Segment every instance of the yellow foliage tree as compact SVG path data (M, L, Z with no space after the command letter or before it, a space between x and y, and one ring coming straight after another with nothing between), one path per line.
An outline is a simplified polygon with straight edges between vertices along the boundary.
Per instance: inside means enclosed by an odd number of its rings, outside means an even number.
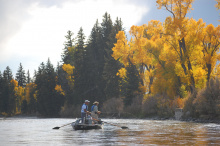
M64 96L65 94L65 93L62 88L61 85L56 85L55 90L60 94Z
M205 64L204 64L207 71L207 79L209 82L211 75L215 76L214 69L216 65L216 62L219 61L220 57L219 58L220 54L217 52L219 52L220 42L220 25L219 25L216 27L215 27L211 24L210 24L206 26L204 30L204 35L200 38L202 43L203 50L204 56L203 58L205 62Z
M202 35L205 24L202 20L196 21L193 19L186 18L186 14L190 12L192 4L194 0L157 0L158 8L160 9L163 7L172 14L172 17L167 17L164 24L165 31L164 32L163 37L165 37L166 42L166 47L168 47L168 50L172 50L176 55L176 65L175 70L177 75L181 78L181 82L185 84L190 87L191 93L195 87L203 87L205 81L204 82L203 76L205 72L202 66L202 59L203 54L201 50L202 50L199 39ZM202 82L203 85L197 84Z
M31 92L34 92L36 85L35 83L28 83L30 84L26 84L25 91L25 95L23 100L26 100L28 104L30 102L30 98L31 94L30 96Z
M62 68L67 74L66 79L68 80L68 84L69 84L72 89L74 85L74 79L73 72L75 68L75 67L69 64L63 64Z
M12 79L10 83L13 84L15 96L16 98L16 112L19 113L21 112L21 105L22 101L24 98L24 88L20 86L18 86L18 82L16 80Z
M117 41L114 48L112 48L113 52L113 57L121 62L126 67L130 60L139 70L139 74L143 80L143 85L147 88L149 93L160 94L166 93L170 97L174 97L182 92L185 96L185 90L193 92L194 88L203 88L206 84L207 80L209 80L211 75L215 76L214 71L216 63L220 58L218 53L219 49L220 27L215 27L211 24L206 26L202 19L196 20L192 18L190 19L185 16L193 9L191 7L194 0L157 0L157 5L159 9L164 8L171 13L171 16L166 18L165 22L163 24L159 21L153 20L142 26L132 26L129 32L132 37L130 41L127 41L124 32L120 32L116 35ZM118 75L123 78L126 74L125 67L118 71ZM220 70L218 67L216 71Z

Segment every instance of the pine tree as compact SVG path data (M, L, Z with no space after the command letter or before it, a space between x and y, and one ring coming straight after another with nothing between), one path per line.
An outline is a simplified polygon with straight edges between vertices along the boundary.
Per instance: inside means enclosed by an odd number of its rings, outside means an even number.
M4 94L3 96L4 90L4 86L5 86L3 78L1 71L0 72L0 112L3 112L5 110L3 109L4 103Z
M16 110L16 98L14 88L14 84L11 84L11 82L13 79L12 73L10 68L8 67L10 66L7 66L3 73L3 77L2 82L3 80L2 98L2 103L3 107L2 108L2 112L4 112L10 115L14 114Z
M85 77L84 64L85 49L85 45L84 41L85 39L85 35L84 35L82 27L81 27L77 35L76 40L76 45L74 49L73 60L73 66L75 67L74 74L74 87L73 92L71 96L72 97L68 99L68 103L71 104L75 104L82 103L83 101L82 97L85 92L86 88L85 87L87 83L87 80L83 77Z
M68 32L67 30L67 35L64 37L68 40L64 43L64 50L63 48L64 51L62 55L61 54L62 59L62 63L63 62L67 64L69 64L71 59L71 51L70 53L69 48L73 47L73 41L74 43L73 34L70 30Z
M8 81L9 83L13 78L12 72L9 66L8 67L7 65L6 70L4 70L3 75L4 79Z
M112 57L113 52L112 49L114 47L114 43L117 41L115 37L118 32L118 31L122 31L122 21L117 18L115 23L113 27L112 21L109 14L108 16L107 12L104 16L103 22L102 23L102 27L104 39L105 60L103 75L103 77L105 81L105 87L104 91L107 99L108 98L119 97L120 94L119 89L119 77L116 75L118 71L121 67L120 63Z
M84 93L84 96L93 101L98 100L99 100L101 103L104 96L104 90L103 79L102 75L104 64L104 50L102 47L103 43L102 39L101 28L99 25L98 20L97 20L93 27L90 35L89 38L88 44L86 48L84 62L85 67L84 68L85 74L84 78L86 79L86 89Z
M133 98L139 94L140 93L142 93L139 90L139 84L141 80L140 79L138 71L135 65L133 65L130 61L129 64L126 68L127 72L127 75L124 82L123 81L122 95L126 96L125 97L124 102L126 106L131 105Z
M63 105L63 99L60 98L60 97L55 90L56 82L56 74L54 68L49 59L48 60L45 67L44 63L42 63L38 69L38 70L35 83L36 83L37 87L36 86L37 94L37 105L39 113L45 116L58 116L62 105Z
M20 64L20 65L16 74L16 79L18 82L18 86L24 87L26 85L26 81L25 70L24 72L23 67L21 63Z
M25 83L29 84L31 81L29 70L27 72L27 77L26 81L28 81Z

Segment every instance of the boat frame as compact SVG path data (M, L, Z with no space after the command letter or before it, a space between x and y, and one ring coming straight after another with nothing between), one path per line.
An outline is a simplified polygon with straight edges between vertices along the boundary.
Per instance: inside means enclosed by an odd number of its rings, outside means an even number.
M101 122L101 120L97 123L98 122L94 123L94 121L90 118L86 118L85 123L82 123L82 121L80 117L79 119L78 119L74 122L71 124L74 130L85 130L98 129L102 129L103 127L104 122L103 124L103 122Z

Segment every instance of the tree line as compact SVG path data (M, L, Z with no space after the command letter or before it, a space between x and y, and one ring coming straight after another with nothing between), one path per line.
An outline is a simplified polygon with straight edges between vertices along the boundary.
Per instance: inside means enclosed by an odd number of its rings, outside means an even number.
M112 113L121 113L124 117L129 116L135 116L144 117L149 116L172 117L176 108L183 108L185 117L208 118L219 117L220 105L219 101L220 94L219 77L220 65L216 63L220 60L219 52L220 40L220 26L215 27L211 24L207 25L202 19L196 20L185 16L190 12L193 0L179 0L175 1L169 0L157 0L157 5L159 9L164 8L172 14L163 22L152 20L141 26L132 26L129 32L132 38L128 40L124 30L122 20L118 18L113 22L109 14L105 12L101 24L97 20L92 29L88 40L85 40L85 36L81 27L75 38L73 32L68 31L64 45L61 62L54 68L49 59L46 63L41 63L38 69L35 73L33 79L30 79L29 73L25 74L21 64L14 80L9 67L0 75L0 89L1 113L12 115L17 112L30 113L38 113L43 116L79 116L81 104L87 99L91 101L99 101L102 111ZM215 6L219 9L219 3Z
M81 105L84 101L86 99L93 101L97 100L102 102L113 97L120 98L119 78L116 74L120 67L120 63L112 57L112 48L116 42L115 36L119 31L123 31L122 21L118 18L113 22L109 14L105 12L101 24L97 20L92 29L88 40L85 42L85 36L81 27L75 38L73 32L69 31L67 33L63 51L61 55L62 60L55 69L48 58L47 63L42 62L39 66L37 72L35 69L34 77L30 80L29 70L26 75L21 62L14 80L10 67L8 67L3 72L3 74L0 73L0 84L2 88L0 89L1 113L12 115L19 113L27 113L31 114L37 112L41 115L46 116L59 116L62 106L65 111L71 106Z

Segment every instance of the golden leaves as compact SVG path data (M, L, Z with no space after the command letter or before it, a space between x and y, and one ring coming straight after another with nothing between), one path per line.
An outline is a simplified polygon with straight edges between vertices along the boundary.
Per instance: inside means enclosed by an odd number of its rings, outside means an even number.
M204 87L207 80L208 70L207 63L211 68L211 75L214 75L214 69L217 60L220 60L219 54L220 38L220 26L214 27L212 24L206 25L201 18L197 22L194 18L189 19L185 15L190 12L192 4L194 0L156 0L158 9L164 8L172 14L172 16L166 18L164 24L156 20L152 20L141 26L137 26L133 25L130 29L129 33L130 33L132 37L130 41L127 41L126 37L123 31L120 32L116 35L117 41L113 49L113 57L121 62L126 67L129 61L139 69L139 74L143 81L146 88L151 86L152 92L156 93L161 92L161 93L166 92L167 94L175 96L176 85L180 83L179 89L183 86L187 88L192 85L198 88ZM126 76L126 71L124 67L118 71L117 75L123 78ZM150 85L150 77L153 77L153 86ZM218 65L215 71L219 72L220 65ZM217 0L218 4L219 9L219 0ZM140 84L140 88L144 89Z
M117 76L118 76L123 79L126 77L126 72L127 72L125 68L121 68L121 70L120 68L117 74Z
M18 82L16 80L12 79L10 82L12 86L13 85L15 87L19 86L18 85Z
M72 89L74 85L74 79L73 72L75 68L76 67L69 65L71 64L63 64L62 68L67 74L66 79L68 80L68 84L69 84Z
M73 73L73 69L74 71L75 67L70 65L71 64L63 64L62 69L66 72L67 72L68 75L72 75Z
M62 88L61 85L56 85L55 90L60 94L64 96L65 94L65 93Z
M117 60L120 59L118 60L126 66L128 65L129 48L129 46L127 43L127 40L125 36L124 31L119 31L117 35L116 34L117 42L118 43L114 44L116 46L112 48L113 52L112 57Z

